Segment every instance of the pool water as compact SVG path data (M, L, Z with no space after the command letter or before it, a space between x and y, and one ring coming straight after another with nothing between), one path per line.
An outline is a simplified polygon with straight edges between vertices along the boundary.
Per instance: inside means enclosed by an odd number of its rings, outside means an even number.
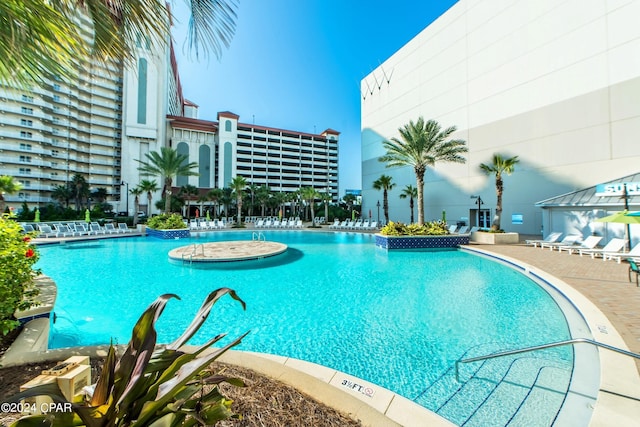
M252 331L236 349L276 354L306 360L340 370L380 385L413 400L423 394L426 387L444 375L464 353L472 356L489 352L569 339L569 329L563 314L549 294L526 277L506 266L463 251L386 251L375 247L373 235L353 233L311 233L299 231L266 231L266 239L287 244L290 248L285 254L254 261L226 263L207 268L195 268L168 260L168 252L176 247L209 241L252 239L251 232L211 232L187 239L165 241L152 238L121 238L43 246L37 267L54 279L59 288L50 342L50 348L128 342L132 327L142 312L158 295L175 292L182 299L170 301L157 324L159 342L169 342L181 334L193 317L206 295L219 287L231 287L247 304L246 312L228 296L215 305L208 320L190 343L199 344L224 331L233 338L248 330ZM570 361L573 353L568 347L548 352L559 360ZM428 408L431 403L417 401Z

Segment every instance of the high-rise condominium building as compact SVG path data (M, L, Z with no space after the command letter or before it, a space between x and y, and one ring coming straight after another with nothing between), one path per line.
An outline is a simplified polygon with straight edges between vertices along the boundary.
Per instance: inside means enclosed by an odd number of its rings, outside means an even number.
M53 78L47 84L27 89L0 86L0 174L13 176L23 187L18 193L4 196L8 205L17 208L25 202L31 208L57 202L52 196L57 186L65 186L78 174L84 178L92 191L104 187L109 195L107 201L117 210L133 214L133 196L127 193L144 179L153 178L140 175L137 160L146 160L146 154L167 145L188 156L189 161L198 163L198 176L179 176L174 179L175 187L190 184L204 190L227 187L234 176L243 176L248 184L267 185L272 191L287 192L310 186L323 193L329 193L336 202L338 198L338 132L328 129L319 135L242 123L238 115L228 112L219 113L216 121L198 119L198 106L183 97L176 59L170 42L157 44L141 36L134 48L135 59L127 64L115 63L105 66L79 59L76 81L67 82ZM160 187L163 181L155 177Z

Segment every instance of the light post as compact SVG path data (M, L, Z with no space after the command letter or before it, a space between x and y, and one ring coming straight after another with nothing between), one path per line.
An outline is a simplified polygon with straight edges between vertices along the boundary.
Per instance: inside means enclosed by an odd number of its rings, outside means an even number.
M476 226L480 227L480 215L481 205L484 203L481 198L480 195L473 195L469 197L472 199L476 199L475 205L476 203L478 207L477 210L477 221Z
M627 182L623 183L623 194L621 197L624 201L624 208L627 213L629 210L629 206L628 201L629 197L627 189ZM631 248L630 224L626 224L626 230L628 242L628 250L632 249Z
M125 185L126 187L126 211L128 217L129 215L129 200L128 196L129 192L128 187L128 182L121 181L121 186Z
M376 204L377 208L377 219L378 225L380 222L380 204L381 206L379 199Z

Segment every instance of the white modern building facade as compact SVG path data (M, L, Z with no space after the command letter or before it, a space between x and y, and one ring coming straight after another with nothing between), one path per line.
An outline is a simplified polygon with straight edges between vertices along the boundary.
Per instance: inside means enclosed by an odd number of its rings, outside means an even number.
M495 211L495 178L482 174L480 163L490 163L494 152L507 157L518 156L520 161L512 175L504 177L502 229L528 234L547 233L549 226L536 202L636 173L640 170L640 26L636 24L640 11L640 2L632 0L555 0L551 1L505 0L461 0L361 81L363 211L374 208L383 195L371 187L382 174L391 175L396 186L389 193L390 219L408 222L410 214L407 199L400 199L399 194L407 184L416 185L412 168L388 168L377 159L385 153L381 141L399 136L398 129L418 117L437 120L443 127L456 126L458 130L451 138L466 140L468 148L465 164L437 163L425 176L425 219L440 219L444 210L449 221L463 221L470 225L488 226Z

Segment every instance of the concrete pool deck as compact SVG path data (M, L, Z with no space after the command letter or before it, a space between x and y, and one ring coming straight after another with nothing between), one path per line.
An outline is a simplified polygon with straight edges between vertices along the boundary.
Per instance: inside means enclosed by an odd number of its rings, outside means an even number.
M607 336L598 335L598 326L609 322L619 335L630 351L640 354L640 289L628 281L628 265L565 253L532 247L522 244L511 245L480 245L472 244L471 247L509 258L543 271L565 283L576 292L570 295L578 300L584 298L602 313L594 313L595 317L589 324L597 326L593 336L598 340ZM612 353L607 350L599 350L602 365L609 373L600 386L598 400L590 426L631 425L640 418L640 387L638 387L638 371L640 371L640 361ZM304 231L321 232L333 231L350 233L359 231L329 229L327 226L316 229L304 228ZM62 240L77 240L75 239L46 239L47 244ZM632 375L627 375L630 364L633 370ZM225 231L242 231L242 229L226 229ZM100 238L110 238L115 236L96 236ZM331 400L319 399L333 405ZM583 312L586 318L592 314Z

